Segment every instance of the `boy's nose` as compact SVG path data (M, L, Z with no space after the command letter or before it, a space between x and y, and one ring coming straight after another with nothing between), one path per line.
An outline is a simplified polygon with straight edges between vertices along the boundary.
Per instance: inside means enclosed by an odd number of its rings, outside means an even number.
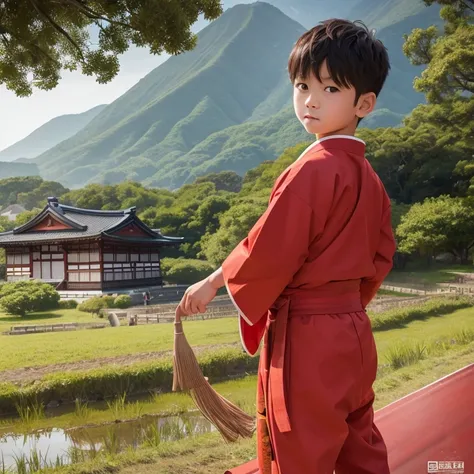
M305 104L307 108L318 109L319 107L319 102L316 100L310 97L306 100Z

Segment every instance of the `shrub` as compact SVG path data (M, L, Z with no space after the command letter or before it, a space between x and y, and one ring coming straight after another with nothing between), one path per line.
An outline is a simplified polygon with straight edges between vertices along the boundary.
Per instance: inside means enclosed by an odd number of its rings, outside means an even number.
M104 295L100 297L100 298L104 300L106 304L106 308L114 308L115 306L115 304L114 303L116 298L114 296Z
M98 297L94 297L89 299L78 305L77 309L80 311L85 312L96 314L100 314L101 310L107 308L107 302L104 298Z
M36 280L23 280L21 281L5 283L0 288L0 306L8 313L14 315L23 316L28 313L32 312L45 311L58 308L60 297L58 292L49 284Z
M132 303L131 298L129 295L120 295L115 298L114 305L117 308L123 309L128 308L130 307Z
M60 300L59 303L59 308L62 309L76 309L79 303L75 300L71 299L72 300Z

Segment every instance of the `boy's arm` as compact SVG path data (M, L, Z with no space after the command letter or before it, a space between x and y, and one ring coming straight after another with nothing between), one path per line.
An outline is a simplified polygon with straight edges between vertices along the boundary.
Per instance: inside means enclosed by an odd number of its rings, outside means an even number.
M240 242L223 263L221 268L211 277L217 285L220 281L225 285L232 301L247 324L251 326L258 323L292 279L307 258L311 236L314 235L316 222L311 207L294 192L286 188L274 197L265 212L251 230L246 238Z
M396 248L395 240L393 234L391 218L391 206L389 204L385 211L383 216L378 245L374 260L375 272L374 277L363 279L360 288L362 305L364 309L374 297L386 277L392 268L393 264L393 258Z

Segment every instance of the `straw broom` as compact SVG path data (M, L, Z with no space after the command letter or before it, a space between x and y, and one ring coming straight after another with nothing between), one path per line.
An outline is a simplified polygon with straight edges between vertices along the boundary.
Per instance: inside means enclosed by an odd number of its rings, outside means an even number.
M199 367L196 357L184 334L179 307L175 314L175 324L173 367L173 391L189 391L194 402L205 418L216 427L227 442L235 442L239 437L250 438L255 430L255 419L246 413L216 392L211 386Z

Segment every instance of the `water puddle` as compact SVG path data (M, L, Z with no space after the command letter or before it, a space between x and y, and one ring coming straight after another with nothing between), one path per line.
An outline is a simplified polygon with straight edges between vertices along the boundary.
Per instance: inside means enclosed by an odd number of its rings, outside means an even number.
M58 429L44 430L24 435L6 435L0 438L0 473L4 469L13 472L30 472L37 468L63 465L90 459L100 451L111 453L119 452L130 447L135 448L140 445L147 444L151 446L157 446L162 442L178 440L184 438L214 431L216 430L206 419L199 415L187 415L176 417L144 416L134 421L67 430Z

